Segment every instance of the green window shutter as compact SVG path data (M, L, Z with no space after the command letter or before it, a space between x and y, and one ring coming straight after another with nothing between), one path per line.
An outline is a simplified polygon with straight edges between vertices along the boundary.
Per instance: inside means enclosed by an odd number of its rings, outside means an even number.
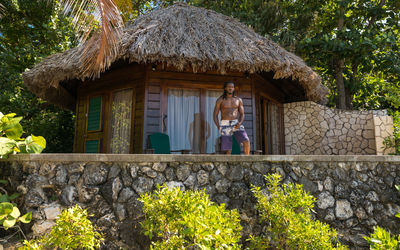
M101 130L101 122L102 102L102 97L100 96L96 96L98 97L94 97L90 98L89 103L88 119L88 123L87 130L90 131L96 131Z
M88 140L87 142L86 140L85 147L85 153L99 153L100 140Z

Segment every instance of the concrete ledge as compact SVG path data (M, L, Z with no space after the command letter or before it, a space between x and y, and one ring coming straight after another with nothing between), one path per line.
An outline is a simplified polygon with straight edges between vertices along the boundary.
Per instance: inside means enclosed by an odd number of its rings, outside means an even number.
M41 161L64 162L171 162L175 161L180 162L249 162L274 161L279 162L283 161L296 162L400 162L400 156L389 156L367 155L253 155L249 156L241 155L233 155L229 156L223 155L166 155L144 154L75 154L69 153L67 154L26 154L12 155L7 159L0 159L0 161Z

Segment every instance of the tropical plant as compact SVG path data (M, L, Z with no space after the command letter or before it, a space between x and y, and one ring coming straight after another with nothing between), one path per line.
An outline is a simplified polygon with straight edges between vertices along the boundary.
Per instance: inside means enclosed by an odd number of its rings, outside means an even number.
M2 187L0 187L3 193L0 193L0 225L2 225L5 230L10 229L8 228L14 227L17 222L28 223L31 221L32 217L31 212L28 213L22 216L18 208L15 203L10 202L20 196L16 193L9 195L8 196L8 192ZM5 180L0 180L0 184L6 184L9 183ZM18 227L20 229L21 233L23 231Z
M72 111L65 111L38 98L26 88L23 82L21 75L27 68L31 68L44 57L71 48L77 44L69 19L62 16L60 8L57 4L50 4L41 0L0 0L5 9L0 20L0 28L1 32L0 39L0 105L2 114L13 113L23 116L21 123L26 134L45 135L46 141L46 147L45 152L73 152L74 115Z
M104 240L101 233L97 231L88 218L87 211L76 205L73 207L62 210L56 221L56 225L52 227L50 233L38 239L34 239L29 241L25 240L24 243L24 247L19 248L24 250L41 249L93 249L100 248L101 244Z
M281 177L277 174L266 176L267 186L266 190L263 190L259 187L251 187L257 200L257 208L260 213L261 220L266 223L266 232L267 237L256 237L252 236L250 239L251 245L256 249L265 249L269 248L288 249L344 249L346 248L338 243L336 231L332 229L328 225L317 220L312 220L311 213L316 199L302 189L302 185L291 183L280 185Z
M12 227L14 227L17 222L28 223L32 220L32 216L30 212L22 216L21 215L20 211L16 205L16 204L8 202L1 202L0 205L0 223L3 227L6 230Z
M390 232L389 232L378 226L374 227L374 232L369 236L371 237L363 237L367 240L370 245L370 249L379 250L399 249L399 242L400 238L399 236L397 240L396 237L391 235Z
M23 131L21 124L19 123L23 117L14 117L17 115L14 113L3 115L0 111L0 158L7 158L9 154L16 153L41 153L46 146L46 140L41 136L35 136L33 135L29 136L25 139L21 138Z
M11 201L15 199L20 195L16 193L8 196L8 192L2 187L0 187L1 192L0 195L0 224L5 230L16 227L17 231L12 234L6 236L5 239L7 240L13 237L16 233L20 232L25 238L25 235L21 228L17 223L19 222L24 223L29 223L32 218L31 211L22 216L21 215L20 211L16 205L16 204ZM0 184L6 184L9 183L5 180L0 180Z
M151 240L157 240L152 242L152 249L237 249L241 249L238 243L240 239L240 232L242 228L239 222L239 213L235 210L226 210L225 204L217 205L210 201L208 196L204 190L198 191L192 191L190 190L183 192L178 188L159 187L152 194L143 194L139 200L143 202L143 211L145 215L145 219L142 225L145 235L149 236Z

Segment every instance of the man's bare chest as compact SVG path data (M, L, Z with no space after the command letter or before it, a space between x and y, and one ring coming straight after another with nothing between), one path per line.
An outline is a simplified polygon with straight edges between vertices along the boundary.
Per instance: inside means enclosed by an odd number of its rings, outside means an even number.
M221 109L227 109L238 108L239 106L239 100L235 98L236 99L231 98L233 99L228 99L223 101L221 104Z

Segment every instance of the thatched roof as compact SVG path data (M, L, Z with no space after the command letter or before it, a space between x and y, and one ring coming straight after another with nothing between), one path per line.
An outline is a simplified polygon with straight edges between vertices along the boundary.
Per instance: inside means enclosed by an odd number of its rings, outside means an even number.
M275 43L255 33L252 29L233 18L202 8L190 6L184 3L178 3L166 8L153 11L136 19L124 29L123 37L119 45L119 51L115 58L110 58L110 63L123 59L133 62L142 63L163 63L175 67L179 70L190 67L196 72L204 72L210 70L216 70L223 74L228 71L234 71L254 73L259 72L273 72L275 79L285 78L298 81L305 91L307 99L317 102L323 101L328 91L320 82L320 77L297 56L287 51ZM59 83L63 81L75 79L85 80L88 76L83 72L80 62L83 45L73 49L47 57L33 68L22 75L26 85L32 92L49 101L67 107L73 107L73 100L65 101L67 92Z

